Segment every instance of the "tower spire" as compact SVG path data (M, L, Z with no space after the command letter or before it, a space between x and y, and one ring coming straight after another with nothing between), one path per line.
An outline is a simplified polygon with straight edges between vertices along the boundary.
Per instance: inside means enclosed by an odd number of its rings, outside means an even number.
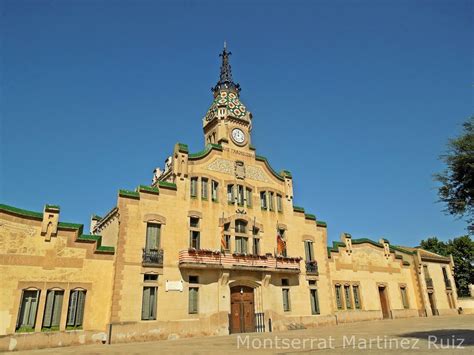
M235 83L232 78L231 66L229 61L229 57L232 53L227 50L227 44L224 40L224 47L222 53L218 55L222 58L220 70L220 76L219 80L216 85L212 89L215 97L220 90L226 89L230 91L234 91L238 95L240 91L240 85Z

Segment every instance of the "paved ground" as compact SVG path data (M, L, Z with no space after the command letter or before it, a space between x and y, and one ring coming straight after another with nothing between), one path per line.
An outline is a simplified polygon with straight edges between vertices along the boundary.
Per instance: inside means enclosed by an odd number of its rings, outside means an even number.
M24 352L15 352L15 354L153 354L232 354L253 352L265 354L351 354L355 353L394 354L412 352L423 353L442 352L450 354L474 354L474 315L427 318L417 318L363 322L311 329L269 333L257 333L216 337L194 338L141 343L135 343L104 345L89 345L74 347L47 349Z

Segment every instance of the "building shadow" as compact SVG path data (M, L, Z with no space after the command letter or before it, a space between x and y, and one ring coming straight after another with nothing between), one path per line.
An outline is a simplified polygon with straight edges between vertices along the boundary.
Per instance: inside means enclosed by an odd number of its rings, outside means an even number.
M459 345L464 346L474 346L474 330L464 329L439 329L441 330L424 331L416 332L412 332L399 335L399 337L416 338L424 340L434 345L445 348L449 346L449 348L455 348Z

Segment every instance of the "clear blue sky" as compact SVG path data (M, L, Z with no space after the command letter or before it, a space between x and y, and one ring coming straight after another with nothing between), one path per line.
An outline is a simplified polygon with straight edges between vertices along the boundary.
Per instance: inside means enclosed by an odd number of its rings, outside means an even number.
M462 122L473 112L473 1L303 1L219 1L79 1L1 0L1 149L0 202L37 211L47 202L61 205L61 220L87 224L91 213L103 214L116 204L118 188L133 189L139 184L150 184L154 167L161 166L177 141L187 143L194 152L204 147L201 120L212 100L210 89L218 79L219 57L224 39L228 41L235 80L242 85L242 100L254 114L253 141L258 153L267 157L276 170L287 169L293 173L296 205L304 206L307 211L328 222L329 240L338 239L341 232L350 232L354 237L387 238L393 243L413 245L433 234L445 240L465 233L464 223L442 213L432 175L444 167L438 159L449 137L459 134Z

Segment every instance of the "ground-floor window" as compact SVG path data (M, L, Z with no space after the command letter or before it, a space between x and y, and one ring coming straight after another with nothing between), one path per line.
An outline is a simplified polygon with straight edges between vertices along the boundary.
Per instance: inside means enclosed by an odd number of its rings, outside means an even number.
M189 287L189 305L188 310L190 314L194 314L198 313L198 302L199 288L197 287Z
M70 293L69 303L68 307L67 328L82 328L83 323L84 311L86 292L85 290L72 290Z
M361 309L361 304L360 300L359 287L358 285L354 285L352 286L353 292L353 296L355 309Z
M290 311L290 302L289 291L291 291L287 288L283 288L285 289L282 289L283 299L283 310L286 311Z
M143 287L142 310L142 320L156 320L157 298L157 287Z
M24 290L21 298L19 314L16 327L16 331L34 331L35 327L36 317L39 299L40 291L38 290Z
M407 309L409 308L409 306L407 294L406 286L402 286L400 287L402 303L404 308Z
M360 289L358 282L340 282L345 284L344 285L336 284L335 287L336 305L338 310L345 310L360 309L362 308L361 304Z
M346 309L352 309L352 302L351 298L350 285L344 285L344 293L345 297Z
M64 291L60 290L48 290L47 294L45 307L43 319L43 326L42 324L43 329L52 330L59 330L60 321L63 299L64 295Z
M342 292L341 285L335 285L335 290L336 300L337 308L341 310L342 308L343 310L343 297Z
M318 294L317 289L310 289L310 294L311 310L313 315L321 314L320 313L319 302L318 298Z

